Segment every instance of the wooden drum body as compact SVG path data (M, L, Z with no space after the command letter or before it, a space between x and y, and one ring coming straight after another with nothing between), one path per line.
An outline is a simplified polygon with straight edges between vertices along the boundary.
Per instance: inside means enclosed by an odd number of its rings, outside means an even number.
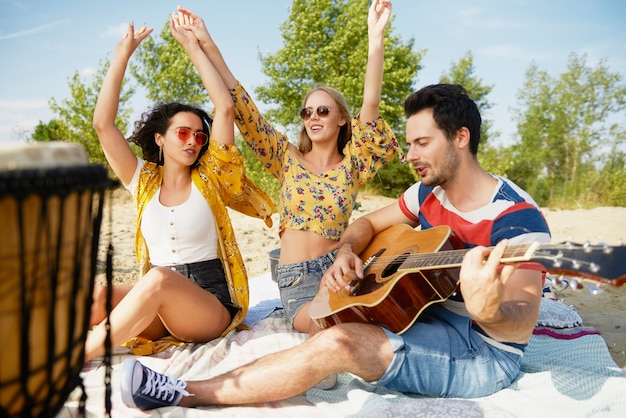
M109 183L105 167L89 164L85 150L78 145L60 142L42 144L0 145L0 339L2 346L0 357L0 416L55 416L79 381L84 357L84 343L87 335L97 256L104 192Z

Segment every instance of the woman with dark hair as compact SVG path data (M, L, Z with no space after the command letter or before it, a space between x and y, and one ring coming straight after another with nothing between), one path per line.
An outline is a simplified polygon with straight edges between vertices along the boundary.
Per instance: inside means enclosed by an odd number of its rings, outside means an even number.
M251 98L229 69L201 18L190 11L179 6L178 12L183 18L183 26L195 34L203 50L221 75L233 98L235 109L235 121L245 141L268 171L279 180L281 187L279 215L280 257L276 270L281 299L287 318L295 329L301 332L315 332L308 314L308 307L318 290L323 273L333 264L341 235L347 226L361 188L374 177L380 168L401 152L393 131L379 113L384 61L384 32L391 15L391 2L387 0L374 0L368 10L368 58L364 84L363 103L359 113L352 118L346 99L339 91L324 85L316 85L304 98L300 112L302 123L298 146L292 144L284 134L276 130L261 114Z
M161 104L142 115L128 141L115 124L122 82L129 59L138 46L153 30L143 27L136 31L131 23L126 34L117 45L112 62L103 83L94 113L93 123L110 166L131 194L137 211L136 232L136 252L143 276L134 286L115 285L113 289L113 309L110 315L112 345L116 346L136 336L154 340L170 335L181 341L206 342L230 331L242 321L248 310L248 285L246 273L226 207L263 219L271 227L272 200L245 178L242 158L234 144L233 101L219 74L202 50L196 37L172 19L170 26L172 35L181 44L195 66L214 106L213 119L201 108L178 103ZM92 329L86 341L85 359L89 360L104 353L106 331L105 286L96 286L91 318ZM127 141L136 143L142 150L142 158L136 157Z
M203 109L185 104L173 102L171 103L163 103L158 105L149 111L143 113L140 120L135 121L134 126L134 131L128 139L128 142L136 143L142 150L142 158L146 160L162 166L164 161L161 147L154 141L154 134L165 132L168 128L171 118L179 112L187 112L192 113L198 116L202 123L203 143L199 152L198 157L191 168L198 166L201 156L208 148L209 144L208 140L213 119Z

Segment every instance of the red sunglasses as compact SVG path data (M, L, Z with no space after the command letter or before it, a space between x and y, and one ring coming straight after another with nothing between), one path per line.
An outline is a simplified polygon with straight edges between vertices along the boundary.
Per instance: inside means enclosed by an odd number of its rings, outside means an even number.
M176 128L178 138L182 141L186 141L193 135L194 138L197 144L203 146L208 143L209 137L205 133L201 131L193 132L190 128L184 127Z
M300 111L300 115L303 120L306 121L310 119L314 112L316 112L319 117L325 117L329 115L331 109L327 106L320 106L315 110L311 108L304 108Z

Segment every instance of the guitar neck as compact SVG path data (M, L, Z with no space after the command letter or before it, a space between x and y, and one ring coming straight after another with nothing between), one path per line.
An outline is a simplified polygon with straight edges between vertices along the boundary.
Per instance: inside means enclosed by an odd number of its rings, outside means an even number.
M620 286L626 283L625 266L623 261L626 257L626 246L584 245L569 242L560 244L541 244L537 242L528 244L509 245L504 252L501 263L506 264L532 261L541 264L546 271L550 273L576 278L580 278L592 282L609 284L613 286ZM433 253L421 253L404 255L405 259L398 265L398 271L411 272L409 271L455 268L460 267L464 256L470 249L455 249Z
M460 267L464 256L471 249L458 249L456 250L450 250L433 253L425 253L411 254L407 256L405 261L399 266L398 270L423 270L430 269L453 268ZM538 247L538 243L527 244L511 245L507 247L500 262L505 264L516 263L532 260L532 256Z

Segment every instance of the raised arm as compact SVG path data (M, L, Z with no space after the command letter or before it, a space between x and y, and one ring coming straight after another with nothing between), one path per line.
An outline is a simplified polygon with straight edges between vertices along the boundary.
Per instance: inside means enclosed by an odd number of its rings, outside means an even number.
M108 162L120 180L126 185L130 182L137 166L137 160L123 134L114 122L118 111L120 94L124 75L130 58L140 43L152 32L152 28L147 28L143 26L135 32L132 21L128 26L128 31L118 43L115 49L113 58L105 77L96 103L93 119L93 124Z
M390 18L392 6L391 1L387 0L374 0L369 8L368 17L368 57L364 82L364 87L363 102L360 114L360 121L367 122L374 120L379 117L379 108L382 86L384 62L384 32L387 24Z
M179 12L177 15L175 12L170 20L170 29L173 36L185 50L198 72L209 97L213 103L215 110L213 120L211 136L215 141L227 145L234 145L234 105L231 96L218 71L202 49L199 40L190 28L191 19L189 16Z
M192 31L198 40L202 49L222 78L225 84L228 89L234 89L237 85L237 80L232 73L226 63L219 49L210 35L202 18L182 6L178 6L179 15L183 15L188 18L185 22L187 28Z

